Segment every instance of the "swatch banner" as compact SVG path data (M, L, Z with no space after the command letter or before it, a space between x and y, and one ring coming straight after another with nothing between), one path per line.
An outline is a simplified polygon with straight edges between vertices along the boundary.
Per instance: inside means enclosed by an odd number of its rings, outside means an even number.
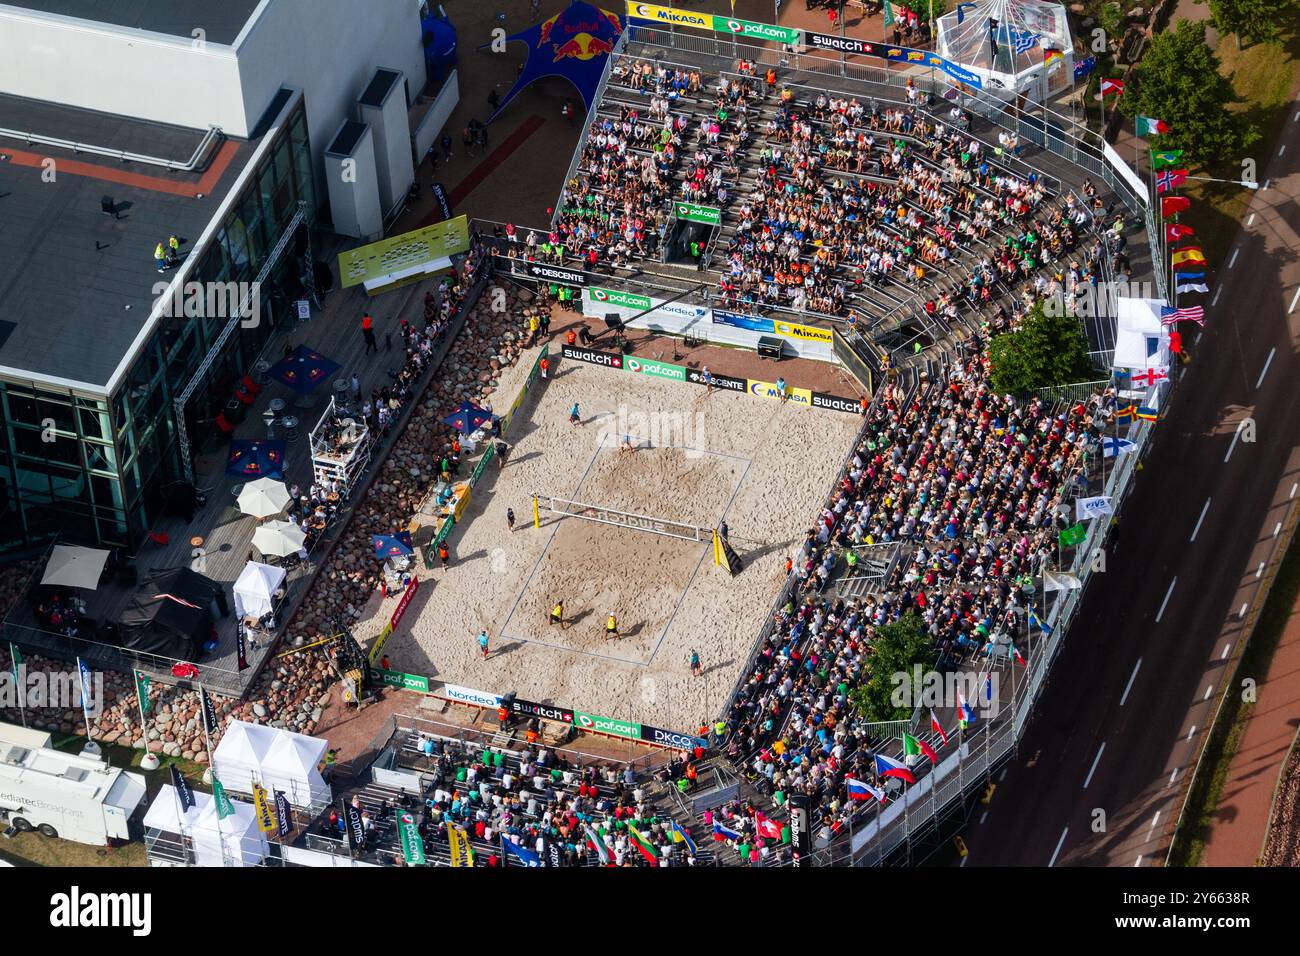
M621 354L565 345L562 348L562 357L617 369L623 368L624 359Z
M813 48L843 53L878 57L891 61L933 67L938 69L957 81L976 89L982 89L982 80L979 75L937 55L927 51L868 42L854 38L828 34L805 32L806 43Z

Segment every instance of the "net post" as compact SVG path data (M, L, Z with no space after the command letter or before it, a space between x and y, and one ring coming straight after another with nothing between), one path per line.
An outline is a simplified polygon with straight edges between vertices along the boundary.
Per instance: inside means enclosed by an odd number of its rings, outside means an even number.
M535 494L532 499L533 520L534 528L536 529L540 528L539 505L538 500L538 496Z

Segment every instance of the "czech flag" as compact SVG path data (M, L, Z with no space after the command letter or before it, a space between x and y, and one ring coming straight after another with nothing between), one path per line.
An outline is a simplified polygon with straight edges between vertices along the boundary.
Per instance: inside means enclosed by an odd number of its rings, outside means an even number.
M932 709L930 711L931 729L938 734L944 746L948 745L948 738L941 725L937 719Z
M878 754L875 757L875 769L878 776L883 777L896 777L910 784L914 784L916 779L912 772L902 763Z
M853 778L846 778L846 784L849 798L855 800L865 800L871 795L881 802L885 801L885 794L883 790Z

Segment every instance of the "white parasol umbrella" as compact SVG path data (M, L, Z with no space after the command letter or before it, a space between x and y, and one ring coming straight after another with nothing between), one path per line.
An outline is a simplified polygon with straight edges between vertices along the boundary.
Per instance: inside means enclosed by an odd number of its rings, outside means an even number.
M305 541L305 534L298 526L286 521L270 521L255 530L251 543L262 555L281 557L296 553L303 548Z
M55 545L47 563L41 584L95 590L109 555L108 551L75 546Z
M259 519L282 513L290 502L290 496L283 482L264 477L245 484L238 496L237 503L241 512Z

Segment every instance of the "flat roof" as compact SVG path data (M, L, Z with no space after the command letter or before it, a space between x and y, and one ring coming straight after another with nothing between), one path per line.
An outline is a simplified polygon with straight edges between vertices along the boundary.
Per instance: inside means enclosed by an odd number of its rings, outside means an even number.
M207 42L224 45L232 45L259 5L259 0L108 0L0 0L0 6L6 5L57 16L88 20L128 29L148 31L192 40L194 29L204 29Z
M153 256L156 244L174 234L182 240L181 255L186 256L209 224L255 150L255 141L221 138L192 173L0 137L0 318L14 325L0 336L0 374L22 378L31 375L104 388L151 315L154 283L175 278L176 267L159 276ZM0 111L9 126L26 132L186 163L206 133L0 94ZM104 197L113 200L115 215L105 215L101 207Z

